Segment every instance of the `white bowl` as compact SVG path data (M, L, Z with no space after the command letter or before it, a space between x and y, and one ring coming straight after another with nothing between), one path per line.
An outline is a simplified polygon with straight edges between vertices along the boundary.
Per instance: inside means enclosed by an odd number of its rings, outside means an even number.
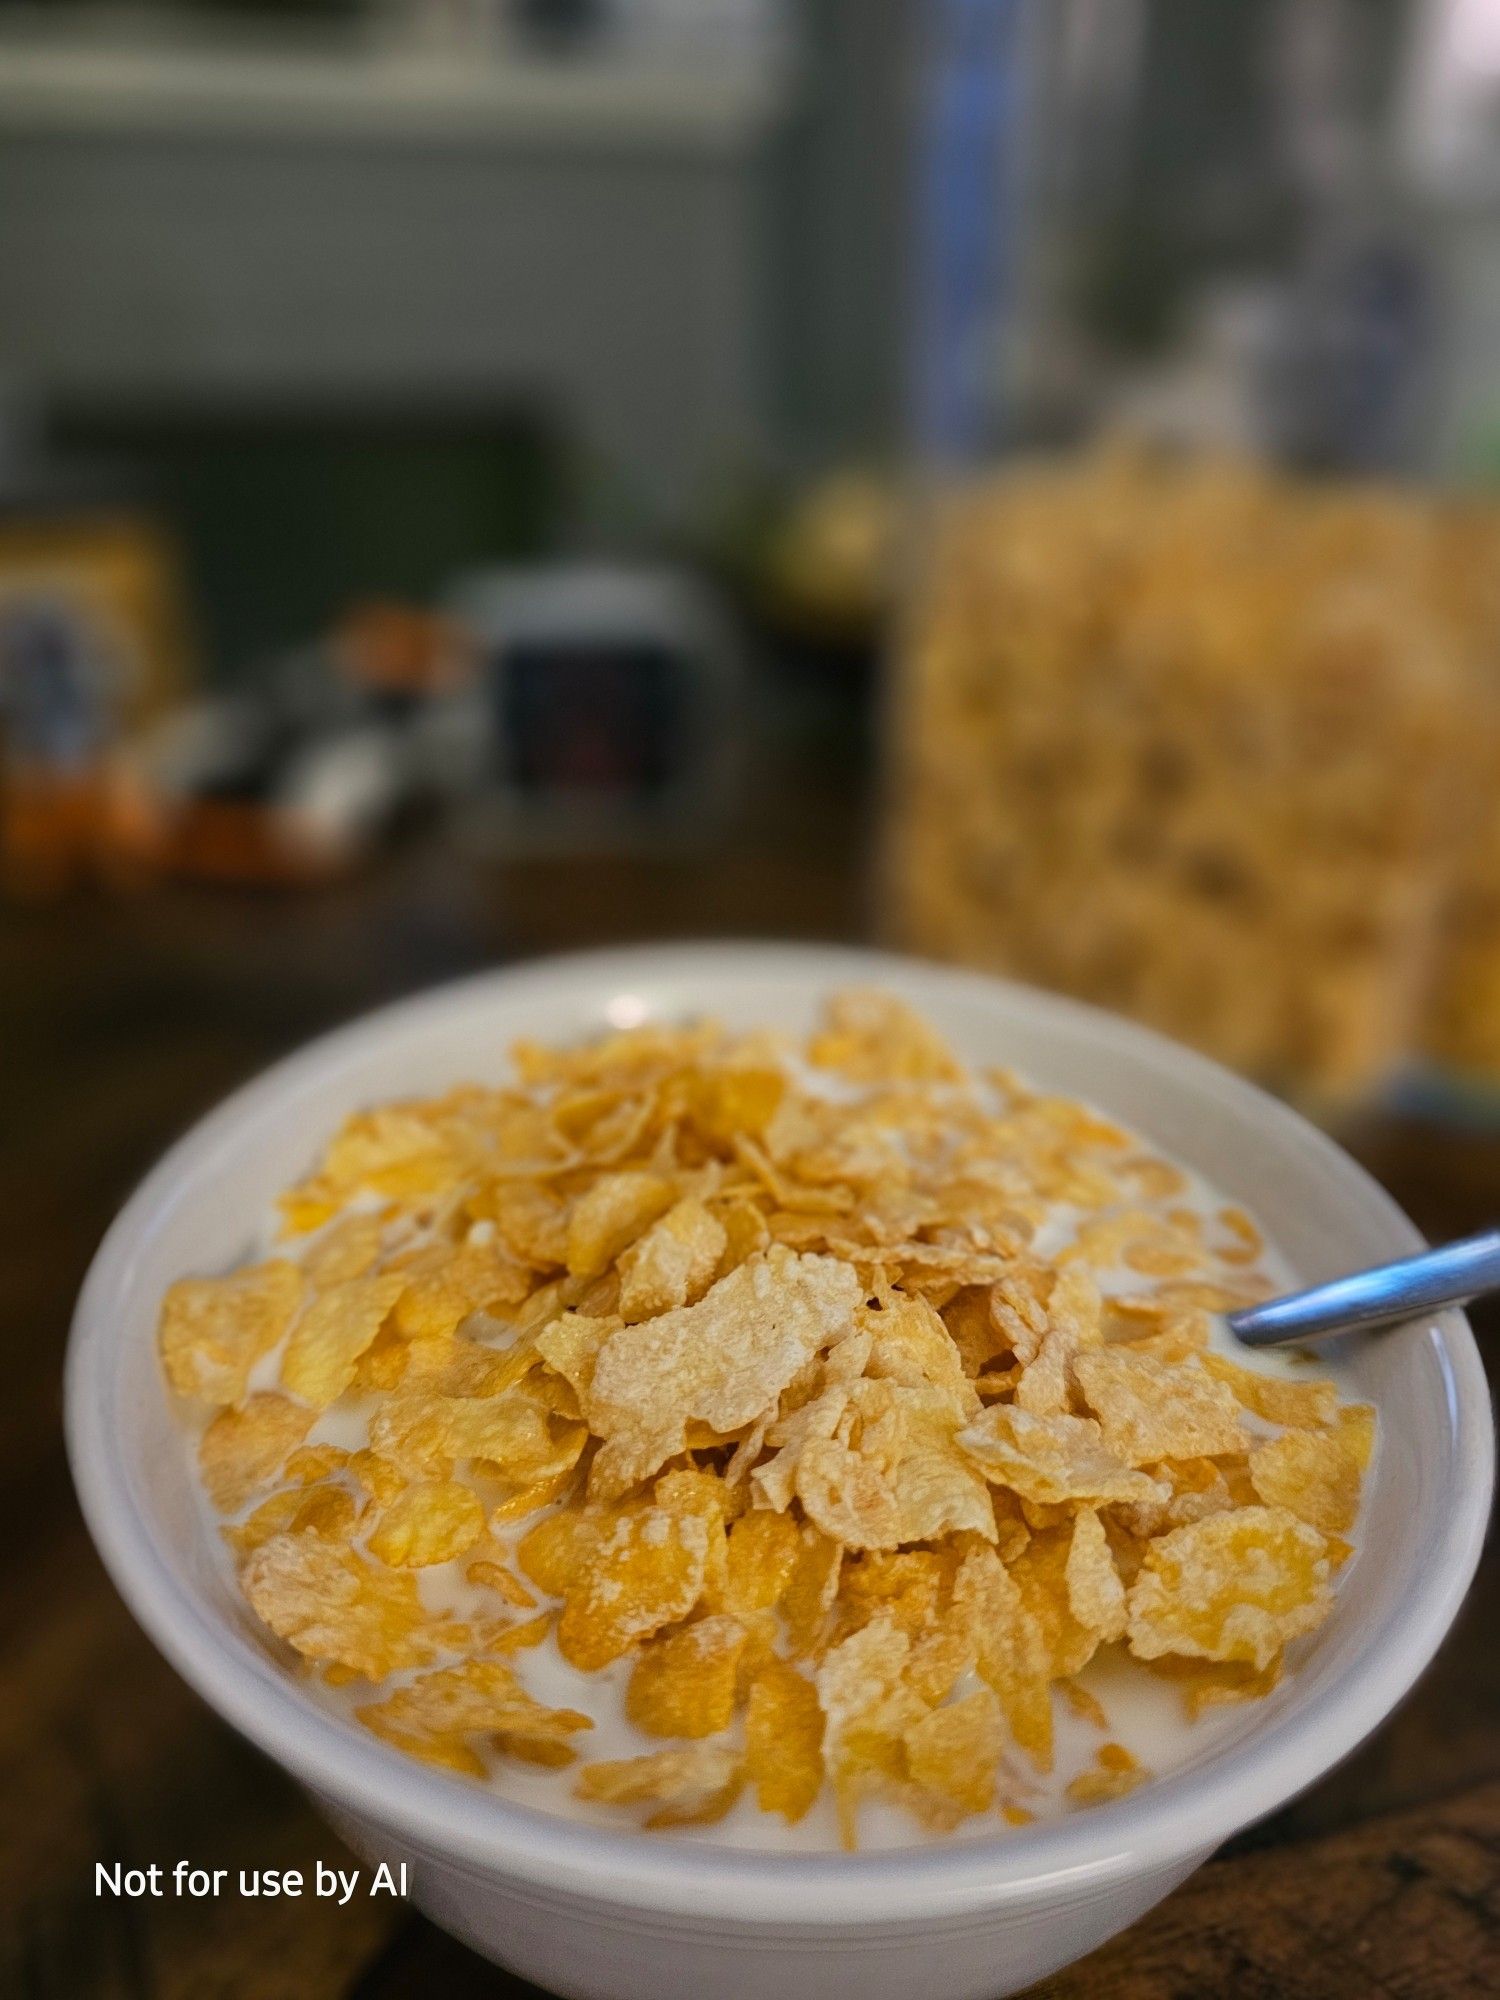
M1493 1480L1493 1432L1484 1376L1466 1321L1456 1312L1358 1345L1348 1357L1358 1391L1379 1405L1382 1433L1356 1557L1345 1574L1334 1613L1284 1687L1191 1761L1124 1801L1002 1836L859 1856L752 1852L595 1826L537 1811L407 1760L318 1705L262 1651L210 1548L156 1359L153 1327L162 1290L181 1273L224 1268L250 1249L253 1222L347 1112L370 1101L494 1073L512 1036L575 1037L611 1024L708 1012L735 1024L805 1025L828 989L877 983L910 998L971 1058L1012 1064L1042 1084L1091 1099L1202 1172L1257 1215L1297 1273L1310 1280L1411 1250L1420 1238L1389 1198L1336 1146L1277 1102L1194 1054L1101 1012L980 976L837 949L736 945L635 950L580 956L489 974L386 1009L323 1039L246 1086L178 1143L128 1202L95 1258L74 1319L66 1379L71 1466L92 1534L121 1593L165 1655L210 1704L300 1781L358 1852L410 1864L413 1897L433 1919L491 1957L577 2000L664 2000L711 1991L720 1999L950 2000L1012 1992L1090 1950L1157 1902L1231 1834L1314 1782L1376 1727L1426 1666L1455 1614L1477 1563Z

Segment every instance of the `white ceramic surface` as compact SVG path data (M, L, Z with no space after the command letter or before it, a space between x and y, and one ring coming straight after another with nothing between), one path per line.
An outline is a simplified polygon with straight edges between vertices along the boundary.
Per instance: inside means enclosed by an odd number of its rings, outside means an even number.
M1455 1614L1476 1565L1492 1489L1493 1434L1483 1372L1464 1318L1455 1312L1350 1349L1354 1388L1379 1406L1382 1435L1359 1540L1333 1615L1280 1691L1248 1714L1245 1728L1127 1800L1015 1833L864 1856L750 1853L554 1818L403 1758L317 1704L262 1652L210 1549L154 1352L154 1318L163 1288L183 1272L223 1269L247 1252L270 1195L301 1172L344 1113L371 1101L494 1073L516 1034L566 1038L648 1017L712 1013L734 1024L806 1025L823 993L842 984L883 984L921 1007L970 1059L1011 1064L1046 1086L1093 1099L1253 1210L1299 1276L1309 1281L1412 1249L1418 1236L1389 1198L1333 1144L1279 1104L1209 1063L1112 1016L990 979L878 955L814 948L730 944L590 954L489 974L389 1008L314 1044L241 1090L174 1147L128 1203L98 1252L76 1312L67 1367L67 1423L73 1473L94 1538L122 1595L167 1658L222 1715L300 1780L357 1850L412 1863L415 1898L437 1921L496 1959L575 2000L765 2000L994 2000L1089 1950L1155 1903L1230 1834L1313 1782L1375 1728L1426 1665Z

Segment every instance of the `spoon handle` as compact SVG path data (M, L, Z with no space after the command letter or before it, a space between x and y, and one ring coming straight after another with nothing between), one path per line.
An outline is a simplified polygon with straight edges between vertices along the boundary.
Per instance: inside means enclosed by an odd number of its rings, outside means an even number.
M1352 1328L1383 1325L1500 1289L1500 1229L1493 1229L1466 1239L1228 1314L1226 1323L1239 1340L1252 1347L1263 1347L1317 1338Z

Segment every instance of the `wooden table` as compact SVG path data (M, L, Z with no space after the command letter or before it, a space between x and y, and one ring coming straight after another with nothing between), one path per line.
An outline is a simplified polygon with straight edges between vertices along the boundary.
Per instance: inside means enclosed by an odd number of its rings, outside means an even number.
M292 1785L219 1723L162 1662L117 1600L88 1543L71 1496L58 1427L59 1371L69 1311L86 1262L120 1199L161 1148L230 1086L310 1034L399 992L512 956L616 938L704 933L858 938L865 930L858 823L840 818L762 835L700 860L534 864L497 871L418 845L351 886L290 899L179 890L0 912L0 1273L0 1356L0 1828L0 1995L35 2000L381 2000L439 1991L448 1999L529 1992L394 1902L96 1901L94 1861L286 1868L348 1858ZM1370 1744L1302 1799L1243 1836L1126 1936L1039 1989L1055 2000L1234 1995L1234 2000L1314 2000L1314 1996L1476 1996L1500 1992L1500 1579L1493 1547L1465 1614L1420 1688ZM1430 1234L1453 1234L1493 1219L1500 1206L1500 1139L1452 1136L1382 1119L1353 1136L1354 1146Z

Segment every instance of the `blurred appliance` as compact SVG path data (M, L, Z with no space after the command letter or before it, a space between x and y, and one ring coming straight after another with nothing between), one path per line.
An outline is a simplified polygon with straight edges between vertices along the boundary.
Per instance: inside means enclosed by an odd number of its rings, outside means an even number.
M457 756L487 744L488 771L469 823L477 842L510 851L575 851L690 842L710 832L728 812L737 793L744 694L734 637L715 599L689 575L672 569L573 563L478 573L457 583L444 610L470 637L479 666L474 685L433 726L450 732Z

